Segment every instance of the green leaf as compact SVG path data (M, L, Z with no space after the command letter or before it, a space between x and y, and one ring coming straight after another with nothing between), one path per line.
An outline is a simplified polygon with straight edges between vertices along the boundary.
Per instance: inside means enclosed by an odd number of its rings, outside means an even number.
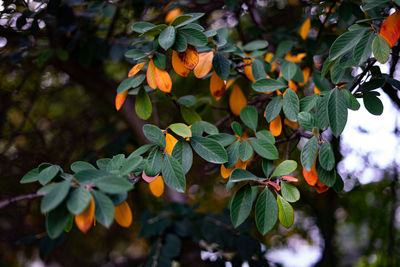
M263 62L257 59L253 61L251 65L252 73L255 80L257 80L262 79L266 77L265 67Z
M311 113L307 112L300 112L297 117L298 121L303 128L309 131L313 131L312 130L315 125L315 121L314 117Z
M73 172L78 172L82 170L89 169L96 169L93 165L87 162L83 161L78 161L73 163L72 163L70 167Z
M130 190L133 189L133 184L128 181L124 178L120 178L116 176L107 176L99 178L95 181L95 185L102 191L106 193L115 194L122 193Z
M234 143L230 145L227 149L228 161L223 165L227 168L230 168L234 166L237 162L239 158L239 152L240 142L234 142Z
M205 15L205 13L186 13L185 16L191 16L191 18L187 20L186 20L178 25L177 24L177 28L180 27L184 26L197 20Z
M250 185L247 184L243 186L232 196L232 201L230 207L230 214L232 223L235 228L242 224L249 215L251 210L254 199L253 198L252 190Z
M311 171L313 165L316 158L317 151L318 147L318 142L316 137L314 135L312 138L308 140L308 141L304 146L301 152L301 161L302 165L307 171Z
M299 99L297 95L293 90L289 88L284 95L283 100L283 111L286 117L291 121L297 122L297 116L300 110L299 101Z
M253 41L252 41L243 46L243 49L246 51L252 51L257 50L264 49L268 47L268 42L264 40L255 40Z
M315 115L316 113L316 124L320 129L325 130L328 128L329 124L328 107L329 95L326 95L322 97L318 97L316 109Z
M139 171L140 168L139 168L143 161L143 158L140 156L135 156L131 157L128 157L124 164L122 166L119 174L122 176L128 175L129 173Z
M23 184L37 181L38 180L39 170L38 168L31 170L23 176L21 180L20 181L21 184Z
M130 49L132 50L128 50L125 54L125 57L129 58L133 60L136 60L141 59L149 55L145 52L141 50L134 49Z
M239 156L243 162L245 162L249 160L252 156L253 154L253 150L251 146L247 140L245 140L241 142L239 148Z
M165 70L166 66L166 56L163 54L156 52L155 53L153 57L153 62L156 67L160 69Z
M91 196L89 192L86 188L82 187L78 187L71 192L66 203L67 203L67 207L69 211L73 214L79 214L83 212L89 204L90 202Z
M219 132L216 126L215 125L205 121L198 121L193 124L191 128L192 134L194 136L202 136L202 135L204 132L210 134L216 134Z
M172 27L173 26L177 26L188 20L192 18L192 16L188 15L182 15L177 17L171 22Z
M206 138L198 136L193 136L190 140L190 142L193 148L197 154L205 160L209 162L218 164L222 164L228 161L228 157L227 153L223 147L217 142L211 139Z
M126 79L121 82L117 89L117 94L120 94L126 91L131 88L135 88L142 84L146 77L147 76L143 74L139 74L132 77Z
M338 137L342 132L343 131L347 121L348 112L347 109L346 100L346 96L338 88L334 88L331 92L329 96L328 105L328 114L329 122L332 132L335 137Z
M243 128L242 127L238 122L234 121L233 123L232 121L231 127L234 133L241 137L242 137L243 132Z
M329 142L324 142L321 146L319 151L319 155L318 156L320 165L321 165L324 169L329 171L333 169L335 165L335 160L333 151Z
M175 145L172 152L172 156L178 160L178 161L182 166L183 170L185 174L189 171L192 165L193 161L193 152L188 142L184 141L186 140L180 139Z
M251 139L250 142L252 146L256 153L262 157L267 159L274 160L279 158L279 154L277 149L274 145L267 141L262 139Z
M160 150L158 149L154 149L149 153L148 158L147 158L145 163L145 167L144 171L147 176L153 177L157 175L161 170L163 156Z
M230 63L228 59L221 53L218 52L214 54L212 62L213 68L217 74L222 80L226 80L228 78L230 70Z
M352 94L351 94L349 90L345 88L343 88L341 89L346 98L346 103L348 108L354 110L358 110L360 108L360 104L357 100L355 96Z
M48 234L51 239L54 239L58 237L62 234L70 219L70 214L66 208L65 205L60 205L55 209L49 212L46 217L46 229Z
M163 30L159 36L158 41L160 45L164 50L169 50L167 49L171 48L175 41L175 29L173 26L169 26Z
M49 192L46 193L41 202L41 212L43 213L48 212L52 210L58 206L66 197L68 194L70 187L70 183L72 183L68 180L67 180L54 184Z
M376 35L372 43L372 51L376 59L382 64L387 62L389 58L390 52L390 48L388 43L380 34Z
M333 187L336 192L340 192L342 191L344 187L344 183L341 176L336 172L336 176L335 183Z
M278 195L277 201L279 214L279 220L282 225L287 228L288 228L293 224L294 220L294 212L292 207L282 196Z
M285 160L278 165L272 174L271 177L288 175L289 174L295 171L297 167L297 165L296 161L292 160Z
M320 164L316 164L316 169L318 177L319 180L326 185L330 187L331 187L335 184L336 178L336 172L334 169L330 171L328 171L322 168L322 167Z
M196 122L201 121L202 118L201 117L194 109L188 108L184 106L180 106L180 109L182 117L186 123L190 125L195 123Z
M284 82L280 80L276 80L268 78L266 78L258 80L252 84L252 87L254 91L262 93L271 92L281 89L288 87L286 86L288 85Z
M144 120L148 120L152 113L152 104L148 94L142 87L139 91L138 95L136 96L135 103L135 110L138 117Z
M39 182L43 185L47 184L48 183L54 178L55 178L57 174L61 171L61 168L57 165L52 165L44 169L39 173L38 178Z
M218 133L220 134L213 134L206 137L214 140L218 142L224 147L229 145L238 140L239 139L235 136L230 134L222 133Z
M286 40L285 41L281 41L278 45L275 55L272 62L277 58L281 58L282 57L289 52L292 48L294 43L292 42L294 41Z
M101 192L96 190L92 190L91 192L94 198L95 204L95 219L101 224L107 228L111 225L114 219L114 206L112 200L107 196Z
M367 29L357 29L359 30L349 31L341 35L335 40L330 49L329 56L329 58L331 61L336 59L345 54L356 46L363 36L366 30Z
M188 44L190 44L197 47L201 47L207 45L208 41L208 39L206 35L200 31L195 29L191 29L190 28L186 29L180 29L179 32L180 33L186 38Z
M278 218L278 205L273 193L266 187L261 193L258 198L255 207L255 217L256 225L260 233L264 235L270 231L275 225Z
M178 160L168 154L165 154L163 163L162 168L162 174L164 182L171 188L179 192L184 192L186 187L186 182L183 168L182 167Z
M299 103L300 105L300 111L310 112L316 105L317 101L319 97L318 95L314 94L315 95L307 96L301 99Z
M289 202L295 202L299 200L300 198L300 193L298 189L294 186L289 183L282 181L281 182L281 191L283 198L284 198Z
M243 108L240 113L240 117L243 123L248 127L254 131L256 131L258 120L258 114L256 108L253 106L247 106Z
M143 145L138 148L134 151L128 156L127 161L134 157L139 156L140 156L145 153L152 147L155 145L150 144L146 144L144 145Z
M179 52L183 52L186 51L187 47L187 41L183 34L178 33L176 36L174 45L173 45L172 49Z
M282 108L283 103L282 98L282 97L278 95L273 97L266 107L265 112L265 117L266 119L269 123L275 119L279 114Z
M139 33L143 33L157 26L149 22L135 22L131 27L132 31Z
M183 96L178 99L178 103L181 105L184 105L188 107L193 106L196 104L197 100L195 96L191 95L185 95L187 96Z
M274 169L274 165L272 160L262 159L262 168L263 172L266 177L270 177L271 174L273 169Z
M190 128L186 125L182 123L176 123L169 125L169 128L175 133L180 136L185 138L190 137L192 137L192 133Z
M360 65L364 63L371 55L372 51L372 43L375 36L374 31L370 30L365 33L360 41L354 48L354 53L353 51L354 59L353 57L354 62L356 65Z
M374 92L367 92L363 94L363 100L365 108L372 114L375 115L381 115L383 112L384 107L381 101L376 95Z
M262 139L267 141L271 143L271 144L275 144L275 138L271 132L267 130L263 130L256 132L256 135L257 139Z
M251 181L258 181L260 178L251 173L250 172L240 168L235 168L231 173L229 179L230 182L234 182Z
M149 124L147 124L143 126L143 132L146 138L151 142L161 147L161 148L165 148L166 142L165 137L163 133L157 126Z
M298 68L296 64L290 61L284 60L283 61L281 67L281 72L283 77L288 81L292 79L295 75L297 71Z

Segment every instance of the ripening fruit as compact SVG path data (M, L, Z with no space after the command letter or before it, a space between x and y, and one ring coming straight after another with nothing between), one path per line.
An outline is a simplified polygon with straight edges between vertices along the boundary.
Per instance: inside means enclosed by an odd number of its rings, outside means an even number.
M115 106L117 111L120 110L120 109L124 103L127 97L128 93L128 91L126 91L122 93L116 95L115 104Z
M210 81L210 91L213 97L217 100L219 100L224 93L226 89L226 81L222 80L217 74L214 70L213 72Z
M275 136L279 136L281 134L282 130L282 125L280 116L279 115L270 123L269 128L270 132Z
M236 84L235 84L230 95L229 100L229 105L232 112L234 114L237 116L239 116L242 109L247 106L247 100L240 87Z
M393 47L397 42L400 36L400 11L396 10L396 12L386 18L381 26L379 34L387 41L390 47Z
M214 54L212 51L210 52L204 53L200 53L199 55L199 59L198 63L194 69L194 74L197 78L201 78L205 76L211 71L212 67L212 61Z
M127 202L125 201L121 203L121 204L114 207L114 218L119 225L126 228L130 226L132 222L132 213L130 208Z
M167 133L165 137L166 139L166 149L165 147L166 152L170 155L172 155L172 152L175 145L178 141L174 136L168 133Z
M80 231L84 233L88 232L88 231L92 226L94 221L95 207L95 203L93 198L92 195L89 204L86 208L82 213L75 216L75 223Z
M181 9L179 8L175 8L171 10L167 13L167 14L165 18L165 23L169 24L170 23L177 17L181 15L182 13Z
M137 64L131 68L128 74L128 77L132 77L136 75L144 66L147 62L143 62L138 64Z
M164 183L161 175L160 175L153 181L149 183L149 188L151 192L154 196L159 197L163 194L164 190Z
M307 18L302 25L299 31L299 33L302 39L304 40L306 39L311 25L311 21L310 18Z

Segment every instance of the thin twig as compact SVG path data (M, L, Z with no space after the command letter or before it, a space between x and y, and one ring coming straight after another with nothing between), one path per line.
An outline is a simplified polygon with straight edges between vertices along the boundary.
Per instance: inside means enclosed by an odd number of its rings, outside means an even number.
M376 62L377 61L376 59L372 59L368 64L362 73L361 73L359 77L353 84L350 88L349 90L352 94L354 93L353 91L361 82L365 75L369 72L372 67Z
M328 12L325 17L324 20L321 25L318 32L316 40L316 43L319 43L320 39L322 35L323 30L325 27L325 25L328 19L331 14L333 9L337 2L336 0L335 1L334 0L329 8Z
M21 195L21 196L14 197L4 200L0 202L0 209L1 209L9 205L10 204L21 201L25 200L29 200L38 198L44 196L43 194L38 194L34 193L34 194Z

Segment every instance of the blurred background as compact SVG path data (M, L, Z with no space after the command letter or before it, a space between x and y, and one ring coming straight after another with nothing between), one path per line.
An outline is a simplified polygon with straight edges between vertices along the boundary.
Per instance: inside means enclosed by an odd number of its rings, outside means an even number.
M171 247L180 248L174 258L183 266L315 266L400 266L400 195L399 182L400 148L400 99L398 93L389 93L382 87L381 96L385 108L382 116L376 117L364 110L349 113L349 120L341 139L332 140L339 158L338 169L345 182L344 192L338 194L332 190L319 195L300 178L301 199L294 206L296 212L294 225L289 229L277 227L265 236L259 236L251 219L235 231L230 225L229 213L225 210L230 196L220 178L218 167L205 165L199 158L187 176L188 184L186 203L173 204L174 197L166 193L161 199L151 196L146 185L139 186L129 195L129 202L134 211L135 223L128 230L112 224L110 230L98 225L85 235L74 229L55 240L50 240L45 233L44 216L40 215L39 200L22 201L0 209L0 266L136 266L145 264L154 241L162 234L175 233L182 238L178 241L171 239ZM293 39L299 27L306 17L312 16L312 36L316 36L323 12L333 1L274 0L266 1L181 1L177 2L136 0L106 1L55 0L47 1L0 1L0 200L35 192L39 186L34 184L18 184L21 177L42 162L53 162L67 170L72 162L79 160L94 162L99 158L132 151L143 143L141 127L144 123L134 113L133 98L129 98L120 112L115 112L114 101L117 85L125 76L131 66L122 56L132 43L130 26L134 21L147 20L162 22L169 10L179 7L186 12L206 12L200 23L206 28L228 27L234 41L245 42L263 36L272 42L286 38ZM307 60L313 62L313 53L323 55L338 34L337 30L345 28L356 20L360 1L344 0L337 4L318 46L311 39L296 47L307 52ZM150 119L165 127L169 122L182 120L172 104L162 99L153 99L153 109L157 115ZM182 79L174 76L174 88L179 88L182 95L195 90L209 98L208 80L200 81L193 78ZM203 119L213 122L227 111L222 109L213 110L206 104L197 108ZM381 72L395 74L397 61L392 60L381 66ZM227 107L228 98L224 96L217 105ZM299 159L298 149L290 157ZM251 92L248 84L244 91Z

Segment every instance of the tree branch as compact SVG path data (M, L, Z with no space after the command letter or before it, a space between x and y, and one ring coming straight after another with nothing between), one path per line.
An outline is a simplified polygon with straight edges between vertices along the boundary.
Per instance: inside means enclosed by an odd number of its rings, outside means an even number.
M21 195L21 196L14 197L4 200L0 202L0 209L1 209L13 203L14 203L25 200L30 200L38 198L44 196L43 194L38 194L34 193L34 194Z

